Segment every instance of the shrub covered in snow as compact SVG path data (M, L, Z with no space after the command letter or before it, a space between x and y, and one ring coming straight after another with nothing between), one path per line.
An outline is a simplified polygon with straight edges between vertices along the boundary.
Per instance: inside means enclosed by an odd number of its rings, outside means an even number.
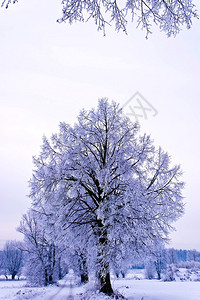
M174 281L176 280L176 276L178 269L174 264L169 264L171 265L168 265L166 273L163 278L164 281Z
M176 265L178 266L176 267L189 269L196 270L200 270L200 262L192 261L188 261L186 262L182 262Z
M200 281L200 263L196 262L183 262L181 263L168 265L166 273L164 277L163 278L164 281Z

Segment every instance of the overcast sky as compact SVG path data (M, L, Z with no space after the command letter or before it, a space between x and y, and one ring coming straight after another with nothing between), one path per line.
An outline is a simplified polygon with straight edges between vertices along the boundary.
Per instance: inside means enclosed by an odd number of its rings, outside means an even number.
M186 184L184 195L186 204L184 216L174 224L176 232L170 235L171 240L170 247L200 250L200 201L199 197L200 139L200 21L194 21L193 27L189 30L185 29L175 38L167 38L157 28L147 41L144 32L131 23L128 28L128 35L121 33L116 33L113 28L108 28L106 37L98 31L93 23L68 25L56 23L56 19L61 16L61 4L45 0L19 0L19 3L10 6L8 10L0 9L0 248L7 239L22 239L21 235L15 231L19 224L21 216L30 206L28 183L32 173L32 156L39 153L43 135L50 137L52 133L57 132L59 122L64 121L71 124L75 122L81 108L89 109L97 105L98 98L107 97L116 101L122 106L138 91L140 95L131 99L130 105L136 114L142 115L142 110L136 107L141 103L150 110L145 110L146 117L138 117L141 124L141 130L150 134L156 143L171 155L173 164L181 164Z

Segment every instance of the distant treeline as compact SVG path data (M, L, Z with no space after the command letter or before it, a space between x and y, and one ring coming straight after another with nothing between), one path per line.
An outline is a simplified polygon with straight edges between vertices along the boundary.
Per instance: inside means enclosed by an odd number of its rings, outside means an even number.
M165 265L176 264L182 262L186 262L191 261L200 262L200 252L194 249L192 250L177 249L171 248L165 248L153 254L151 258L152 260L159 259L162 264ZM143 269L145 268L146 260L146 258L143 262L142 258L140 262L133 265L132 268L135 269Z

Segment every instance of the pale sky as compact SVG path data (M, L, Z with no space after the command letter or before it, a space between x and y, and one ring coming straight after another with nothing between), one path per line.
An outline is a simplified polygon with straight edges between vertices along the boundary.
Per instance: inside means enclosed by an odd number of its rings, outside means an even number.
M86 24L59 24L55 21L61 16L61 4L45 0L19 0L19 3L10 6L8 10L0 9L0 192L0 248L6 240L23 238L16 230L22 215L31 204L27 196L29 192L28 183L32 173L32 156L39 154L43 134L48 136L57 131L60 120L73 124L81 108L89 109L97 105L98 98L105 97L119 102L122 107L137 91L159 112L154 118L149 111L146 121L140 117L141 130L150 134L156 143L171 155L173 164L181 164L184 174L184 179L186 186L183 194L186 202L185 215L175 223L176 232L170 235L171 240L170 247L200 250L200 217L199 180L200 158L199 152L200 142L200 21L194 21L193 27L189 30L183 28L182 32L175 38L168 38L156 28L147 41L144 33L133 23L129 24L128 34L114 32L114 28L108 28L106 37L98 31L92 21Z

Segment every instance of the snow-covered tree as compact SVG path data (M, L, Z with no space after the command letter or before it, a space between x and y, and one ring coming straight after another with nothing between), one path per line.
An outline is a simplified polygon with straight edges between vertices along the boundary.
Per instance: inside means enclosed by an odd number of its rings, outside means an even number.
M51 238L49 238L49 228L42 217L35 212L30 209L27 214L23 216L19 226L18 231L24 235L24 243L23 250L26 254L25 267L25 274L27 278L32 284L39 285L47 285L59 279L60 266L59 264L61 256L62 250L59 249L56 243L56 237L54 232L50 232Z
M173 264L169 264L167 267L166 273L165 274L163 278L164 281L175 281L176 279L176 274L178 270L178 268Z
M153 258L148 258L150 259L146 260L145 265L145 278L149 279L153 279L155 277L156 271L155 266L155 262L151 259Z
M187 253L187 261L196 261L194 262L199 261L199 252L197 250L193 249L194 250L188 250Z
M176 251L178 251L178 262L183 262L187 261L187 254L188 250L183 250L181 249Z
M137 251L136 253L134 245L131 243L126 243L126 246L125 244L118 245L118 246L113 248L112 253L112 257L110 257L110 267L114 272L117 278L121 276L123 277L121 278L125 278L127 271L135 264L143 258L147 254L141 251Z
M73 270L75 275L80 278L80 283L84 283L88 282L89 278L88 261L88 241L84 238L86 237L77 236L75 232L74 232L71 227L69 231L69 228L62 239L62 244L66 246L67 251L65 252L64 259L67 263L68 267ZM67 234L68 238L65 238Z
M180 28L184 23L189 29L191 25L193 17L197 17L197 13L192 0L173 0L175 1L167 0L135 0L121 1L117 0L113 1L109 0L62 0L63 10L63 15L57 22L64 22L68 21L71 25L74 22L79 21L83 22L86 20L93 19L99 30L103 30L105 34L105 26L115 24L116 31L122 30L127 33L127 27L128 21L132 19L137 25L146 30L147 34L151 32L151 27L153 23L159 26L160 30L166 32L168 36L175 35L180 31ZM2 0L2 6L8 7L11 2L15 3L17 0Z
M3 254L3 266L7 273L8 274L10 274L12 278L12 280L14 280L16 275L20 273L23 263L23 256L22 247L22 243L18 241L7 241L4 247Z
M162 241L159 243L154 244L151 250L150 249L150 254L147 260L147 268L151 263L155 266L151 269L154 270L154 274L156 271L158 280L162 279L161 278L161 274L166 271L167 265L167 257L166 253L167 251L168 250L164 249L164 242L163 244Z
M177 250L173 248L169 248L167 251L167 263L170 264L176 264L178 261Z
M59 206L60 223L66 231L71 228L78 236L89 241L93 247L89 248L89 253L95 262L96 271L101 291L109 295L113 292L110 281L110 262L114 254L122 252L131 247L136 252L145 251L158 241L165 240L169 232L172 228L171 223L183 214L183 205L181 193L184 184L180 181L181 173L179 166L170 167L170 157L160 148L156 149L151 140L145 133L142 137L138 135L139 127L137 123L133 124L123 113L115 102L109 103L107 99L100 99L97 108L89 111L82 110L74 127L61 122L59 133L53 135L50 141L44 138L41 154L34 161L35 168L30 183L31 188L30 197L35 208L44 204L57 214Z
M74 266L76 266L76 274L79 275L81 279L81 283L87 283L89 278L88 274L87 257L86 252L80 250L83 250L78 247L77 247L74 253Z
M7 269L6 268L5 260L4 255L4 251L2 250L0 250L0 275L6 276L5 277L7 280L8 278L8 274L9 274Z

